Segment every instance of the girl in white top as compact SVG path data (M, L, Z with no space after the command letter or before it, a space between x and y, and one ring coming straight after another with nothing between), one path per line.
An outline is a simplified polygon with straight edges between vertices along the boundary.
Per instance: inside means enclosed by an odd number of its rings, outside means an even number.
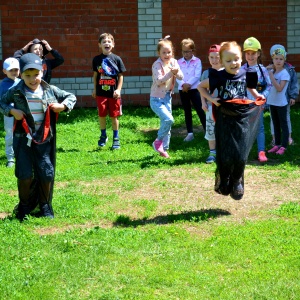
M275 153L279 155L283 155L288 145L289 137L289 133L287 120L287 116L288 100L286 95L286 91L288 87L288 83L290 80L290 76L288 72L284 69L284 64L286 57L286 53L284 49L279 48L274 50L272 54L273 66L272 68L268 68L272 85L267 101L270 106L270 111L274 126L275 144L273 148L268 151L268 153Z

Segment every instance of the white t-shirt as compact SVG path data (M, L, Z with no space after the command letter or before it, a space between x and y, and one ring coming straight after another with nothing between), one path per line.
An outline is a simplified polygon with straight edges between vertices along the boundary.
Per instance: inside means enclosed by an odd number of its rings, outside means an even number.
M287 81L282 91L280 92L278 92L274 86L272 86L269 94L267 100L267 104L277 106L285 106L288 104L288 100L286 95L286 91L288 87L288 81L290 81L290 76L288 72L284 69L283 70L276 74L274 74L274 77L278 84L279 83L284 80Z

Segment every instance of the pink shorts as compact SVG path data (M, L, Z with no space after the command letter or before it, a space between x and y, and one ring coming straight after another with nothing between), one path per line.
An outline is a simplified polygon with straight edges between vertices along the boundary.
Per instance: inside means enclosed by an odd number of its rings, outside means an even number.
M122 107L121 98L116 99L112 98L109 98L100 96L96 96L97 105L98 111L98 116L101 117L105 117L109 114L110 117L117 117L122 115Z

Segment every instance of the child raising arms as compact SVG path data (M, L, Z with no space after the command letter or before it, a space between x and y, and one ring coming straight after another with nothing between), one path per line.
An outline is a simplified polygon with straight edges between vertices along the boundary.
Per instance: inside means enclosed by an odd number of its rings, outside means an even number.
M171 127L174 122L172 114L172 95L175 83L175 78L179 79L183 79L183 75L178 64L177 60L174 59L174 50L172 42L168 39L169 35L158 41L157 50L159 57L152 65L152 75L153 83L151 87L150 100L150 107L160 119L160 128L159 128L156 140L152 144L155 151L157 151L162 157L169 158L169 154L165 151L169 148L170 138L171 132L170 134Z
M219 71L214 69L209 69L209 77L200 83L198 88L202 96L213 103L213 113L216 122L215 126L216 146L216 165L217 163L215 186L215 191L223 195L229 195L236 200L240 200L244 194L244 171L247 159L257 132L261 110L261 106L265 101L254 101L246 99L247 87L255 98L260 96L255 88L257 84L257 72L247 72L241 68L242 56L241 48L235 41L222 43L219 51L221 62L225 69ZM218 92L218 97L213 97L208 91L213 92L216 88Z

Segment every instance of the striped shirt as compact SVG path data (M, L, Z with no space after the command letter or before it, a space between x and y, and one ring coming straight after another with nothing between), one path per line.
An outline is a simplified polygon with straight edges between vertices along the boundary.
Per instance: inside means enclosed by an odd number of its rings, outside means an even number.
M28 104L34 120L35 124L35 129L38 130L44 119L44 114L42 100L43 94L43 90L41 86L40 86L38 90L33 92L27 89L26 90L26 97L28 101Z

